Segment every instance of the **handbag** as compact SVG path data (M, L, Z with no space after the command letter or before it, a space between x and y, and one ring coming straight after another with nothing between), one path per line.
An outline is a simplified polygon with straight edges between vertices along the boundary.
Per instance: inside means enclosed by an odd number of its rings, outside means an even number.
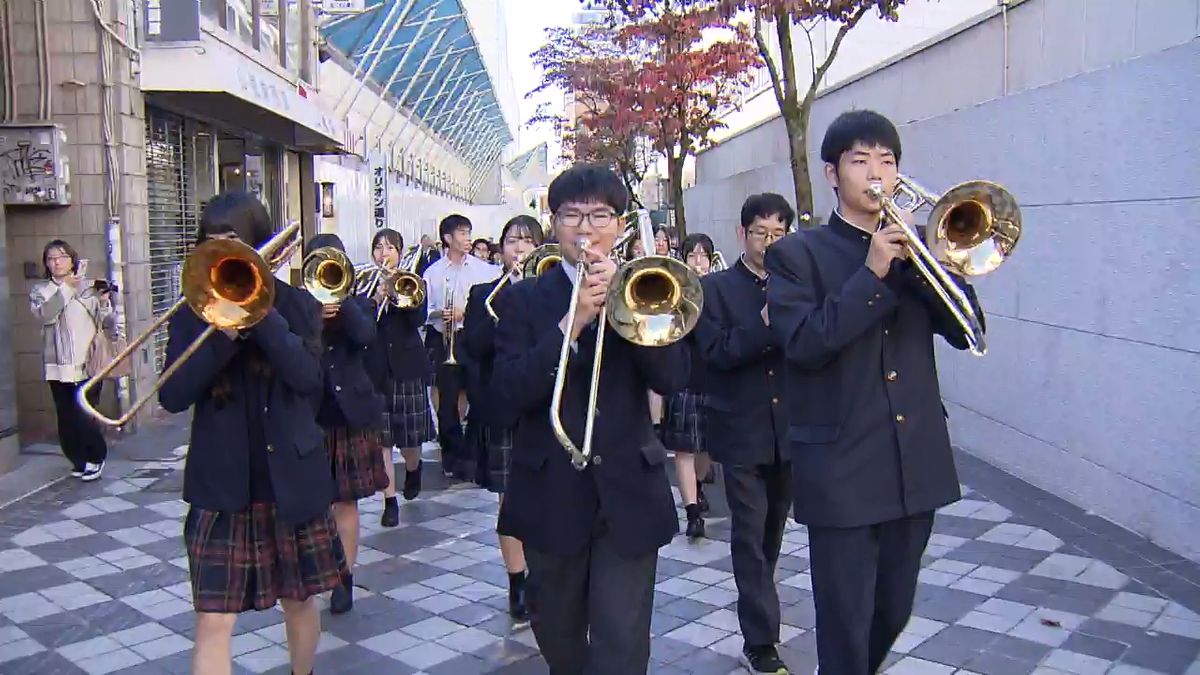
M86 374L90 377L94 377L99 373L113 360L114 356L125 349L125 341L118 337L110 337L108 333L103 327L99 318L99 306L97 311L91 315L95 328L95 335L89 347L87 358L84 365ZM131 373L131 363L130 359L124 359L111 371L107 374L106 379L117 379L127 376Z

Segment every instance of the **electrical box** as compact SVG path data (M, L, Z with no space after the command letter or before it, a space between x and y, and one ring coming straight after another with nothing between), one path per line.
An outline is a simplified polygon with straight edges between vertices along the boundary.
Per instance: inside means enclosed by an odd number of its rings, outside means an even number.
M66 152L66 136L61 127L53 124L0 124L0 188L3 194L3 203L8 206L65 206L71 204L69 184L70 179L68 158Z

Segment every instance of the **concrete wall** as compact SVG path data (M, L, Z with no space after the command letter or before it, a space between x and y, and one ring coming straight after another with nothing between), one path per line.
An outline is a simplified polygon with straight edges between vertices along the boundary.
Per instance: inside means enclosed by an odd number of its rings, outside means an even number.
M815 155L821 132L836 114L851 107L873 107L899 123L905 143L904 169L936 190L973 177L995 179L1010 188L1022 203L1027 229L1010 263L976 284L989 315L991 353L978 359L944 350L940 355L943 389L957 443L1007 470L1194 559L1200 559L1200 464L1195 459L1194 439L1200 434L1200 289L1193 252L1200 246L1200 155L1195 152L1200 125L1193 103L1200 99L1200 4L1197 0L1100 1L1027 0L1009 12L1006 51L1004 19L1000 15L823 96L814 109L810 147L819 216L828 213L832 203ZM727 251L733 251L732 227L744 195L770 189L790 196L782 123L776 119L729 141L699 158L698 185L685 196L692 229L714 232Z
M101 108L102 95L99 50L101 33L88 0L59 0L47 3L49 79L39 84L36 63L35 0L9 0L8 7L13 21L17 122L38 121L37 101L39 86L48 86L52 98L48 119L64 128L71 174L72 205L64 208L13 208L8 211L5 241L6 286L4 296L11 310L3 325L11 330L11 345L4 345L5 356L14 355L16 367L16 395L22 443L27 444L55 437L54 409L43 377L40 328L28 308L28 292L38 278L26 278L25 263L32 263L40 278L42 247L51 239L64 238L89 260L88 278L120 278L128 334L135 334L150 321L146 244L147 236L143 105L129 57L120 46L114 44L113 67L114 142L116 146L119 200L116 211L121 223L113 256L109 255L110 226L105 198L106 183ZM127 35L128 0L109 2L109 22L121 35ZM135 363L135 376L144 384L154 378L146 364ZM125 264L109 266L109 259Z

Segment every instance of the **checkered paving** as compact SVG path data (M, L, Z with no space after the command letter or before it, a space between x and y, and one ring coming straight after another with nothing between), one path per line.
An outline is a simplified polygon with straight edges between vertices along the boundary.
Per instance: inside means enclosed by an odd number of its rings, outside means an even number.
M1029 673L1200 674L1200 571L1197 566L963 454L959 456L966 498L940 512L921 576L914 615L885 667L888 673ZM0 674L186 674L194 629L181 536L180 464L178 452L153 461L114 462L99 483L63 482L0 511ZM429 475L422 498L402 505L399 528L379 528L379 500L365 500L354 613L324 618L317 673L545 673L531 632L511 626L506 614L507 581L494 535L496 497L476 488L436 485L441 476ZM653 619L652 673L740 673L735 587L728 544L729 527L718 484L707 488L713 507L708 540L693 544L680 537L661 551ZM783 621L781 654L797 673L810 673L815 665L814 615L805 530L792 524L786 534L778 575ZM288 672L282 612L275 610L240 615L233 647L236 673Z

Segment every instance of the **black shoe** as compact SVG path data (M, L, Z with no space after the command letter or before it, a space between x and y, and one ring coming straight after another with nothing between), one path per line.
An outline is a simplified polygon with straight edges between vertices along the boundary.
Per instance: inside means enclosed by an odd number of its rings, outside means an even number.
M708 513L710 509L710 505L703 490L703 484L698 481L697 484L697 504L699 507L700 513Z
M398 514L398 503L396 497L385 497L385 507L381 519L381 526L386 527L396 527L399 521Z
M403 497L407 500L412 500L419 496L422 486L422 461L419 461L417 468L411 471L406 470L402 492Z
M529 615L525 600L525 586L527 577L525 572L509 574L510 587L509 588L509 614L514 623L522 624L529 621Z
M743 660L751 672L758 673L768 673L774 675L789 675L790 671L786 665L780 658L775 645L764 645L766 646L746 647L743 651Z
M687 522L685 530L685 535L690 539L697 539L705 537L705 524L700 512L700 507L696 504L690 504L685 506L685 510L687 518Z
M347 575L343 580L342 584L334 588L331 595L330 604L330 613L335 615L347 613L353 609L353 575Z

